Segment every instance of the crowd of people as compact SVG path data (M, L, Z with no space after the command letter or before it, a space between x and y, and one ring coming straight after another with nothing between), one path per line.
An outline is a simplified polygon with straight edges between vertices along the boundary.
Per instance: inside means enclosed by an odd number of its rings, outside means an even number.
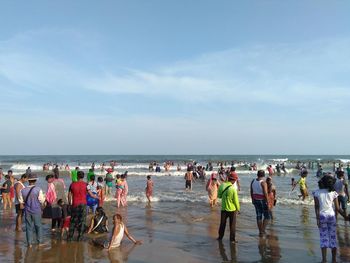
M74 239L81 241L85 233L104 233L108 232L108 218L104 211L103 206L104 196L111 193L109 183L116 187L116 196L119 208L119 203L126 207L127 184L126 179L127 173L121 176L117 176L116 180L110 176L111 170L107 169L105 178L99 178L95 183L95 175L93 173L88 173L88 182L85 181L85 173L78 167L71 172L71 177L72 181L69 187L66 186L64 180L59 177L59 170L57 166L46 176L47 186L46 193L37 184L38 177L28 168L24 174L16 181L11 170L9 170L4 183L2 184L1 189L4 210L12 209L12 203L15 203L16 215L16 232L22 232L22 224L24 221L25 227L26 243L28 247L32 247L34 243L39 246L43 246L42 218L47 218L51 219L51 232L60 232L60 237L71 241ZM106 241L109 245L104 247L110 249L119 246L124 234L135 244L140 244L143 242L134 239L129 233L126 226L122 223L122 218L120 214L114 214L113 219L114 226L110 239ZM152 193L152 180L148 178L146 192L148 200L151 201ZM88 212L92 215L90 224L86 223ZM0 177L4 176L1 169Z
M93 164L86 175L78 166L70 172L71 178L71 184L66 186L65 181L60 178L60 168L56 165L46 177L47 187L45 194L41 188L35 184L38 178L29 167L23 175L16 181L11 170L9 170L1 187L3 209L12 209L12 204L15 204L16 214L16 231L22 231L22 223L25 222L26 241L29 248L35 243L42 246L42 218L51 218L51 232L60 232L60 236L68 241L76 240L80 241L85 233L108 233L108 218L103 208L105 196L111 196L114 188L117 208L127 206L128 185L127 180L128 173L116 174L113 167L105 169L105 176L96 176ZM225 167L224 163L220 163L217 171L213 171L211 163L208 163L206 167L190 162L184 175L186 190L191 191L193 181L198 180L206 180L206 171L210 171L211 173L205 184L210 207L215 207L221 198L221 216L217 240L223 240L227 221L229 218L230 242L237 243L236 234L237 216L240 212L239 193L241 189L239 177L234 165ZM331 248L333 261L335 261L337 246L335 235L337 216L338 212L345 220L349 220L347 213L347 203L349 199L348 185L343 167L336 168L334 173L324 172L319 164L316 175L319 179L319 190L313 192L316 218L320 233L320 244L323 261L326 261L327 248ZM262 238L266 233L266 227L273 218L273 209L277 201L277 190L273 182L273 175L287 172L284 165L280 165L276 172L269 164L265 170L257 170L257 177L250 182L250 197L255 209L258 234ZM114 214L113 219L113 228L111 238L102 242L94 242L99 246L109 249L119 246L124 234L135 244L141 244L143 241L136 240L131 236L123 222L120 214ZM300 177L297 181L292 177L291 192L299 185L300 197L304 202L309 196L307 181L308 171L306 165L300 165ZM152 202L154 183L149 174L146 181L145 193L148 203ZM88 212L92 215L88 225L86 221ZM169 169L173 164L168 162L164 165ZM349 177L350 171L349 164L346 169ZM0 168L0 178L4 176ZM153 168L156 163L151 163Z

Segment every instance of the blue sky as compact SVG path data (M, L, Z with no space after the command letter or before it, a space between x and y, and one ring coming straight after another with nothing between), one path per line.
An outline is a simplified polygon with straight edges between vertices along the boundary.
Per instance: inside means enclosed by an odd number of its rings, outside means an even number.
M347 119L350 113L350 19L348 12L350 5L349 1L163 1L140 1L2 1L0 11L0 119L1 123L0 154L349 154L348 136L350 125Z

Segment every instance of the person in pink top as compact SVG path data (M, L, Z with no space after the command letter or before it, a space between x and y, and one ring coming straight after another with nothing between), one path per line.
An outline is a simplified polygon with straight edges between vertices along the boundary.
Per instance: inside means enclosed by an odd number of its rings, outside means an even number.
M146 192L146 196L148 200L149 203L151 203L151 198L153 194L153 185L154 185L150 175L148 175L147 178L147 182L145 192Z
M126 180L125 174L123 174L122 176L121 174L121 179L122 183L124 186L124 188L121 195L121 202L122 206L127 206L127 200L128 188L128 184Z

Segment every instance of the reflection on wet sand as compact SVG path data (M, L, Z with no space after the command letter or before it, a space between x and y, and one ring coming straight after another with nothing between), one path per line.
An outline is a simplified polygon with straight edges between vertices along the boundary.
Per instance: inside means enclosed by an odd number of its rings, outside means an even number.
M339 257L342 263L343 262L350 262L350 246L349 229L347 223L343 228L338 227L337 230L338 245L339 251Z
M237 262L237 248L235 243L230 243L230 248L231 258L229 259L226 253L225 247L222 241L218 241L218 245L220 254L223 260L223 262L230 262L234 263Z
M129 255L136 246L137 245L127 245L126 247L122 246L118 248L108 251L108 257L111 263L123 263L128 261L128 257Z
M267 237L263 237L259 238L258 245L259 254L261 255L261 262L279 262L281 258L281 251L278 237L277 237L273 228L271 228L266 236Z
M310 210L309 212L310 207L304 206L303 205L301 212L301 217L300 215L301 223L301 228L304 238L305 243L306 241L306 246L310 255L315 256L314 245L312 241L313 231L312 233L310 218Z
M153 241L153 235L154 231L153 226L153 218L152 213L153 215L152 207L150 203L147 203L146 207L145 208L145 223L147 230L147 234L149 243L152 243Z

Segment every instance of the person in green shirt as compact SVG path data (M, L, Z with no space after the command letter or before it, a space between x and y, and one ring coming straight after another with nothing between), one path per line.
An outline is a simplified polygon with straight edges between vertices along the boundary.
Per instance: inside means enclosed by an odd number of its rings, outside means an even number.
M76 167L74 171L73 169L71 172L71 178L72 182L77 182L78 181L78 177L77 174L79 170L79 167Z
M348 178L349 182L350 180L350 164L348 164L346 169Z
M88 173L87 176L87 181L90 182L91 180L91 176L93 176L94 175L95 177L94 170L91 168L90 168Z
M220 185L218 192L218 198L221 198L222 200L221 217L219 230L218 232L219 236L216 240L222 241L225 231L227 218L229 218L230 230L230 242L235 243L236 241L235 235L236 229L236 220L237 214L240 210L240 205L236 188L232 186L236 181L236 177L229 175L226 182Z

